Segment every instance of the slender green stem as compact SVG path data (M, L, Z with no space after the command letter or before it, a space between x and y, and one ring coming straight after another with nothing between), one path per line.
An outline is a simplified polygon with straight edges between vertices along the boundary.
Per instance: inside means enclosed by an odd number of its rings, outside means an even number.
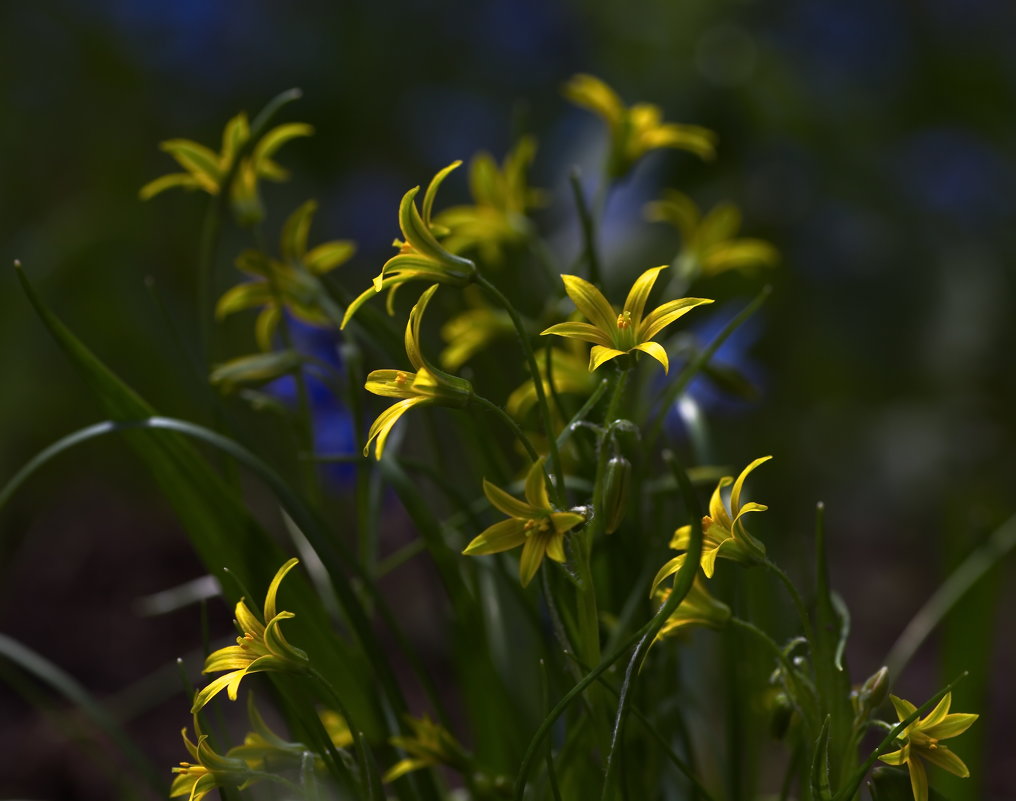
M673 383L669 385L661 397L657 411L646 431L643 441L646 449L651 449L661 432L664 421L669 410L691 381L710 360L717 350L738 327L761 307L772 291L770 286L765 286L748 305L725 326L711 343L684 367Z
M802 625L804 634L809 644L809 648L814 648L815 640L810 618L802 598L793 582L782 569L767 558L764 563L765 567L776 575L784 586L791 598Z
M550 471L554 478L550 485L551 494L558 506L563 506L564 484L561 462L551 418L549 405L526 328L518 312L508 299L491 283L481 275L477 275L477 282L510 316L524 353L537 396L537 404L550 451Z
M474 394L470 402L476 404L481 408L494 414L509 428L525 448L532 461L535 462L539 460L539 454L521 428L516 422L503 408L481 396Z
M753 624L737 617L731 617L729 621L730 625L749 633L765 645L776 658L789 681L795 674L793 667L782 649L769 634Z

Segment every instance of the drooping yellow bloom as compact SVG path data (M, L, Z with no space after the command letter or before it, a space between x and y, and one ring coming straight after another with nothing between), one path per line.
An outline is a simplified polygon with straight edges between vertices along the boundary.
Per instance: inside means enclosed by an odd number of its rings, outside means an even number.
M446 373L432 366L423 355L420 345L420 324L427 304L438 287L436 284L426 290L411 311L405 334L405 344L407 355L416 372L388 369L371 371L364 387L373 394L401 399L379 415L370 428L364 450L364 456L369 454L371 443L375 442L375 456L380 460L388 436L393 426L406 411L416 405L435 404L463 408L469 403L473 396L473 389L469 381Z
M586 519L584 515L569 511L556 511L551 504L547 491L542 458L533 463L526 478L524 493L526 501L519 500L487 481L483 481L483 490L490 503L510 518L489 527L471 541L462 553L469 555L488 555L523 546L520 562L520 579L523 586L528 585L538 570L545 556L562 564L566 559L564 545L565 533Z
M203 673L230 671L215 679L197 693L191 711L195 714L222 690L226 688L229 699L236 701L239 684L246 675L262 671L304 671L308 666L307 653L287 642L280 629L281 621L294 617L292 612L276 610L276 598L282 579L299 561L293 557L279 569L269 586L263 610L263 622L251 611L242 599L235 607L236 625L243 636L237 637L237 645L220 649L207 656Z
M570 322L553 325L540 333L570 337L593 343L590 355L588 370L593 371L605 362L635 350L647 353L669 370L669 361L665 348L651 340L665 328L696 306L712 303L711 299L685 298L666 302L644 316L645 305L659 274L667 265L646 270L634 283L619 314L597 288L586 280L574 275L562 275L566 292L578 309L591 323Z
M722 628L731 616L730 608L709 594L701 573L697 573L688 593L668 619L655 638L660 640L675 634L683 629L695 626L704 626L712 628ZM661 588L655 591L655 597L661 607L667 602L671 592L671 588Z
M412 736L398 736L390 738L389 742L395 747L407 752L409 756L399 761L387 771L382 778L384 783L389 783L413 771L432 766L443 765L464 773L469 770L470 758L463 748L447 730L432 721L427 715L422 718L407 718L412 732Z
M443 367L449 370L456 370L469 360L478 352L495 340L513 336L515 332L510 316L505 310L487 304L476 286L466 287L463 293L466 300L472 307L443 323L441 330L441 335L447 345L438 357Z
M319 278L348 260L356 250L355 242L335 239L308 250L308 234L318 204L311 199L295 210L284 223L281 236L281 259L272 259L257 250L247 249L236 258L236 267L254 279L233 287L222 296L216 307L216 317L221 318L244 309L261 308L255 328L258 345L264 351L272 350L272 337L277 327L284 308L297 318L311 325L325 327L337 325L341 314L322 286ZM279 296L280 306L272 289L273 282Z
M417 209L415 199L420 187L415 187L404 194L399 211L399 224L404 239L396 239L393 244L400 252L384 264L379 275L373 279L373 287L360 295L349 305L341 323L343 328L363 303L384 289L390 289L388 304L390 310L394 289L409 281L422 280L461 286L471 283L476 278L476 265L470 260L452 253L439 242L439 238L448 234L446 229L432 222L432 210L437 191L446 176L462 163L458 160L436 174L425 192L421 209Z
M736 480L729 476L724 477L718 482L710 501L708 514L702 518L703 541L701 563L701 569L707 578L711 578L714 572L716 559L721 557L746 564L755 564L765 560L765 546L748 532L744 524L743 516L751 512L764 511L767 507L756 502L741 503L741 496L744 483L748 476L755 468L773 457L765 456L751 462L740 474ZM679 570L687 555L682 553L667 562L659 571L653 581L651 593L655 592L660 583ZM687 550L692 529L689 525L678 528L669 546L676 550ZM729 511L722 498L722 490L732 484Z
M654 104L636 103L628 108L613 89L596 77L586 74L576 74L563 88L564 96L574 103L592 111L602 118L608 126L611 146L609 168L610 174L615 178L623 176L645 153L658 148L677 148L691 152L704 159L711 159L715 154L715 133L701 126L663 122L661 109Z
M171 769L176 775L171 786L170 797L188 796L188 801L198 801L217 787L231 787L243 790L257 779L244 759L236 756L216 754L207 741L208 737L197 730L198 740L196 744L188 739L186 727L182 732L184 743L194 762L181 762L179 766Z
M742 221L740 210L731 203L720 203L703 216L694 201L685 194L675 190L667 190L662 199L647 204L645 209L648 219L670 223L680 231L682 242L677 268L689 282L701 275L708 276L732 269L747 271L760 267L773 265L779 260L779 253L771 244L761 239L736 237Z
M542 204L543 192L527 187L526 172L532 161L536 150L535 139L527 136L521 138L514 148L507 154L500 169L489 153L479 153L471 160L469 170L469 185L474 204L451 207L437 215L435 223L448 229L449 234L441 243L449 250L456 253L478 250L485 263L496 265L502 261L505 247L525 240L529 232L529 222L525 215L527 211Z
M218 195L234 160L250 138L250 127L246 113L240 113L228 121L223 133L221 151L217 153L205 146L187 139L171 139L160 143L160 148L169 154L184 168L185 172L167 174L148 183L138 192L141 199L146 200L174 186L190 190L199 189L211 195ZM231 187L231 203L238 222L243 225L251 225L263 219L264 212L258 189L259 180L285 181L289 173L271 158L282 145L294 138L312 135L313 127L303 123L288 123L273 128L260 138L238 166Z
M901 748L897 751L879 756L880 760L892 765L907 765L915 801L928 801L928 784L924 761L938 766L957 776L965 778L969 776L969 770L961 759L940 741L957 736L967 730L977 718L978 714L949 713L951 702L951 693L947 693L926 717L915 721L905 728L898 738ZM916 707L908 701L890 694L899 721L903 721L916 711Z

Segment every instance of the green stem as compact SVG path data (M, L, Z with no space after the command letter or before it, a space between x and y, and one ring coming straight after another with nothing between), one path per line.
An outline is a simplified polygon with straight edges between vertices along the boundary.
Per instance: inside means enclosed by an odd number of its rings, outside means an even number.
M806 607L794 583L782 569L767 558L764 563L765 567L776 575L784 586L791 598L801 622L804 634L808 642L810 649L815 647L814 633Z
M550 471L555 479L549 484L552 497L559 507L564 505L564 483L561 462L551 418L549 405L526 328L518 312L508 299L491 283L483 275L478 275L476 280L480 287L495 299L498 304L509 314L524 353L537 396L537 403L543 427L547 438L550 455ZM512 425L517 427L513 420Z
M479 395L474 394L469 402L477 404L481 408L494 414L509 428L525 448L532 461L534 462L538 461L540 457L537 451L523 431L513 418L498 405Z

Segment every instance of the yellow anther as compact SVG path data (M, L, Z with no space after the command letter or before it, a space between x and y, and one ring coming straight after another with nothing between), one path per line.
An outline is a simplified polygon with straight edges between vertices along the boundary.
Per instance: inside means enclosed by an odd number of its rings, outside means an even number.
M395 378L395 382L400 385L405 384L409 380L409 376L406 372L398 371Z
M631 312L626 310L619 314L617 320L617 325L618 329L626 329L630 327L631 323Z

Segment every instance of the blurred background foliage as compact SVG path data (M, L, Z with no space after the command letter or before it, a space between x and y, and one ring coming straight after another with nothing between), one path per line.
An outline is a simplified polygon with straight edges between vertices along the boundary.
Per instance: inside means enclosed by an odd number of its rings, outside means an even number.
M389 254L400 194L449 162L485 148L500 158L519 131L534 131L541 141L531 180L555 198L541 219L569 259L578 248L566 178L574 163L592 174L604 141L596 119L561 99L560 84L578 70L602 76L627 99L659 102L668 119L707 125L719 135L719 159L708 166L669 152L646 158L611 201L602 236L607 259L649 267L672 258L677 235L642 218L641 208L664 185L677 185L704 206L729 198L743 207L746 234L771 239L783 253L770 302L722 356L758 385L759 401L733 402L702 383L694 396L714 422L708 456L739 465L762 453L776 454L757 494L773 509L764 538L793 568L804 569L815 501L826 501L834 582L854 614L848 657L858 679L873 672L904 625L948 572L1016 509L1015 230L1012 223L1016 5L995 0L792 0L768 2L515 0L249 3L218 1L48 0L0 6L0 88L3 98L0 234L4 259L20 258L37 286L73 329L164 414L202 420L200 378L187 364L195 348L195 259L205 197L174 192L141 204L139 186L172 168L156 143L179 135L216 146L225 120L294 85L305 92L285 117L314 124L316 136L290 144L279 158L294 178L265 188L269 233L306 197L319 199L314 237L357 239L358 256L339 270L342 283L357 293ZM122 443L107 441L58 460L2 513L0 630L45 654L122 713L160 765L176 762L184 705L174 685L159 678L176 657L198 653L201 621L194 608L150 620L136 615L136 599L198 576L199 568L163 502ZM948 788L964 799L1013 797L1016 762L1005 719L1016 710L1016 650L1004 611L1015 605L1010 559L965 600L896 686L907 698L924 698L966 666L974 675L955 692L954 708L984 714L962 751L975 778ZM10 270L0 280L0 332L5 380L0 399L0 474L6 477L53 439L101 418L98 408L35 320ZM41 712L7 687L0 689L0 796L106 798L117 762L100 758L61 704L5 667L3 675L40 703ZM247 319L224 325L218 359L252 349ZM248 244L234 229L219 250L219 291L235 280L230 256ZM696 288L707 297L752 292L728 274ZM466 200L465 178L457 174L441 194L447 205Z

